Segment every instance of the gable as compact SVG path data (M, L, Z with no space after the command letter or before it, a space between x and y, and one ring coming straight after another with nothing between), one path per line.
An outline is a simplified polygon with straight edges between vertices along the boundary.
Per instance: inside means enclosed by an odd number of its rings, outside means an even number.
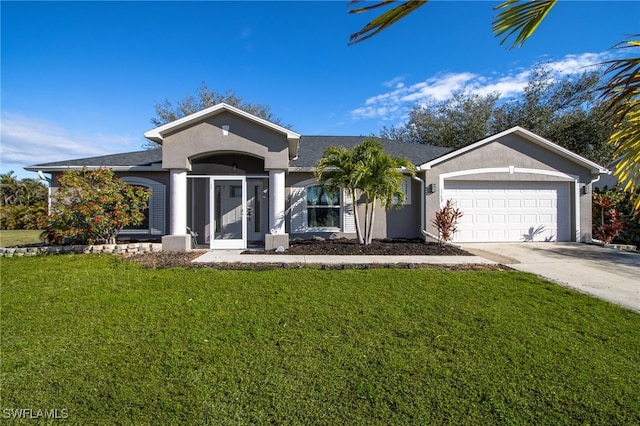
M481 168L515 167L525 169L547 170L551 172L561 172L566 174L587 176L607 173L606 169L593 162L524 129L517 127L464 147L421 165L420 170L438 169L440 173L456 170L471 170Z
M287 168L289 157L289 144L285 136L281 133L242 117L226 112L209 117L202 121L194 122L171 133L165 134L163 142L163 168L185 168L189 159L193 159L214 153L232 153L237 152L264 159L266 168Z
M300 135L283 127L224 103L221 103L146 132L145 137L163 145L162 164L164 168L190 170L190 158L196 158L216 153L240 153L264 159L266 169L287 169L289 159L297 155Z

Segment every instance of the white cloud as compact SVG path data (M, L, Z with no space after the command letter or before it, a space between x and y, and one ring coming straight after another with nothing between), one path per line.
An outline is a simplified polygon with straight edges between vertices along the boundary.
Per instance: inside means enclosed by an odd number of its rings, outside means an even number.
M499 92L504 99L516 96L521 93L526 85L530 75L531 69L517 69L501 75L482 76L471 72L465 72L440 74L410 85L403 83L404 77L396 77L381 85L393 89L365 99L364 105L351 111L352 120L377 119L384 121L396 121L407 118L409 110L416 104L422 105L435 101L442 101L450 98L454 93L459 92L482 95ZM553 73L559 76L564 76L588 71L593 66L609 59L609 53L585 53L577 55L568 55L557 61L546 63Z
M403 86L404 86L403 81L405 80L405 76L398 76L388 81L383 83L383 86L388 87L394 87L399 88Z
M24 166L42 163L103 155L130 150L133 144L137 150L142 144L142 139L126 135L111 135L101 134L91 135L73 134L68 130L58 125L23 115L3 112L0 131L1 148L0 153L0 162L3 172L14 170L17 174L21 173Z
M558 61L546 63L550 69L561 75L567 75L576 73L580 73L594 69L593 66L601 63L609 59L610 59L610 53L584 53L579 55L568 55Z

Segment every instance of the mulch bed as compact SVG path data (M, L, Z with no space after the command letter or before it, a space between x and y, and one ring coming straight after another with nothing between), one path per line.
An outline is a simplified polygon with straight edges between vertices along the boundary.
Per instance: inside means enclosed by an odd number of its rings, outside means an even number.
M370 245L362 245L352 239L341 238L337 239L320 240L316 239L308 240L296 240L292 241L289 248L281 254L286 255L364 255L413 256L417 255L438 256L467 256L471 254L455 246L449 245L442 245L430 242L425 242L419 239L391 239L373 240ZM245 251L244 254L274 254L274 251Z
M470 256L471 254L455 246L449 245L440 246L436 243L427 243L418 239L396 239L374 240L371 245L364 246L351 239L336 239L322 240L301 240L293 241L283 255L340 255L347 256L351 255L430 256ZM191 268L248 269L255 270L281 268L297 268L301 265L287 265L279 263L268 264L264 263L254 264L196 264L190 263L196 258L202 255L204 251L193 251L189 252L159 252L136 254L128 258L149 268L163 268L178 267ZM505 270L502 265L420 265L408 263L395 265L364 265L368 268L400 267L417 268L428 267L441 269L464 270ZM333 269L362 268L362 265L324 265L323 269ZM249 254L275 254L275 251L258 251L252 250L243 252Z

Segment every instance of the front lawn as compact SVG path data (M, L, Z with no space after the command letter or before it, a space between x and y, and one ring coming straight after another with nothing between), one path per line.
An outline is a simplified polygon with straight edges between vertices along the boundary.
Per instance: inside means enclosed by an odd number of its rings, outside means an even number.
M10 247L14 246L21 245L33 244L41 242L40 236L43 231L41 230L0 230L0 247Z
M64 424L352 424L640 424L640 314L518 272L417 269L338 270L288 269L241 271L206 269L146 269L117 257L68 255L0 259L2 347L0 415L6 418L23 409L54 410L65 415Z

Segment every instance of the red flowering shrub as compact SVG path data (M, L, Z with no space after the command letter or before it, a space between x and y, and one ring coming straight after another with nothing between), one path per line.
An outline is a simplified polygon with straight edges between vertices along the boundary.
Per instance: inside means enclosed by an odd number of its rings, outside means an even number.
M593 232L595 237L606 244L610 243L624 230L625 226L622 212L616 208L621 200L621 194L610 191L605 193L593 193L593 203L599 212L600 218L600 224L594 226Z
M451 200L447 200L441 210L435 213L435 220L430 220L438 230L439 236L439 243L443 244L452 240L454 234L457 230L457 225L458 221L464 214L458 209L453 207Z
M54 193L52 210L48 219L45 237L52 243L69 243L90 244L115 243L116 234L123 228L139 225L145 218L144 212L151 194L149 189L126 184L109 169L100 169L93 171L83 170L68 170L58 178L58 190Z

